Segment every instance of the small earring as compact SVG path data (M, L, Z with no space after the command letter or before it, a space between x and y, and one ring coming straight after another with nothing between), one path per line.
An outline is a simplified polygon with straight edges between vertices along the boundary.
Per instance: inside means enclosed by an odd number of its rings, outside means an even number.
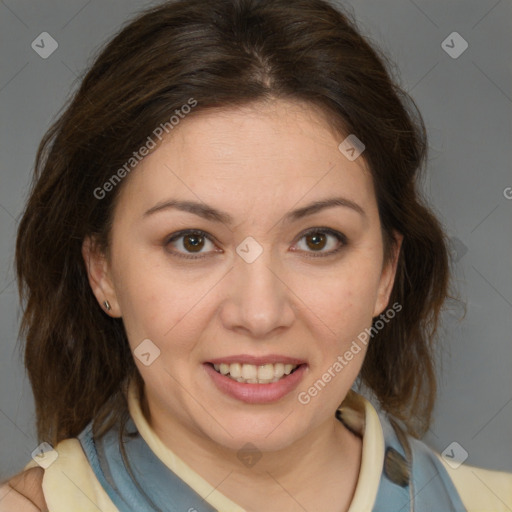
M104 306L107 311L110 311L111 310L111 306L109 302L107 301L109 300L104 300L103 303Z

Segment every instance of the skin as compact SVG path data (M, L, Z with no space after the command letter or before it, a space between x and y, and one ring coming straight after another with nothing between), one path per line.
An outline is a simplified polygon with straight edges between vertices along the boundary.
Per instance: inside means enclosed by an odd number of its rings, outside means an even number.
M384 265L382 233L371 175L362 157L350 162L337 148L343 137L332 131L322 114L307 104L276 100L269 102L190 115L124 180L114 215L111 250L108 258L95 249L89 238L84 241L83 250L92 290L101 305L106 298L111 304L110 316L122 317L132 350L148 337L162 352L149 367L134 359L145 383L143 406L149 423L165 444L209 482L228 497L248 510L347 510L355 489L361 460L361 441L333 417L358 374L365 354L365 346L307 406L296 399L326 372L376 316L387 310L401 238L392 259ZM237 354L265 355L277 354L304 359L308 366L300 387L275 403L247 404L219 392L202 366L205 361ZM172 198L202 202L229 214L234 220L230 225L169 207L144 217L144 212ZM347 206L330 207L286 224L283 219L288 212L330 197L344 197L364 209L364 215ZM204 240L199 259L185 259L178 254L198 256L184 238L168 243L171 234L184 229L200 229L212 236L213 241ZM246 263L235 250L247 237L253 237L264 251L253 263ZM249 441L264 455L254 467L245 467L237 457L237 451ZM326 227L346 235L347 244L322 231L320 247L302 235L307 229ZM338 253L319 256L341 247Z

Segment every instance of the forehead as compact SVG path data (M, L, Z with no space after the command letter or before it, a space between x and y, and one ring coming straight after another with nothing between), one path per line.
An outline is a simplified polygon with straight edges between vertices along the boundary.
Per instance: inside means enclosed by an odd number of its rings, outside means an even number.
M186 117L164 140L161 145L141 162L130 176L122 195L129 197L132 208L136 202L142 208L150 208L167 195L206 201L210 204L254 207L259 204L262 208L283 206L300 202L302 197L306 202L339 192L349 199L365 203L372 202L374 194L371 175L362 157L350 162L337 147L345 137L335 132L322 112L308 104L280 100L241 107L205 110Z

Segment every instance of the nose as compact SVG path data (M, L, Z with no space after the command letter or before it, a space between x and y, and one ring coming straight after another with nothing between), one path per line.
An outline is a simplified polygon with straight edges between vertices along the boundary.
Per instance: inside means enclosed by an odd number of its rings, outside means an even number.
M294 321L295 315L293 304L294 294L287 284L282 267L272 262L269 251L264 251L255 262L249 263L238 257L226 283L228 298L223 302L220 314L221 320L225 328L237 331L255 339L267 339L278 332L290 327Z

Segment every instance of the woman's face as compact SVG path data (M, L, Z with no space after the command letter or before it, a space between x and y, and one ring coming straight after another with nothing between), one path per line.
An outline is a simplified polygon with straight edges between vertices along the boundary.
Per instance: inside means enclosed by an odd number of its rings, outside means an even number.
M132 351L142 357L133 357L143 379L153 427L178 429L236 450L249 441L263 451L280 449L327 425L332 428L334 413L358 375L367 347L357 339L386 308L394 277L394 263L383 266L383 244L374 188L362 156L351 162L337 149L341 141L312 107L283 100L241 108L211 111L186 118L175 128L161 146L143 160L123 184L113 221L111 254L108 262L93 256L90 272L91 284L99 301L110 300L113 316L122 316Z

